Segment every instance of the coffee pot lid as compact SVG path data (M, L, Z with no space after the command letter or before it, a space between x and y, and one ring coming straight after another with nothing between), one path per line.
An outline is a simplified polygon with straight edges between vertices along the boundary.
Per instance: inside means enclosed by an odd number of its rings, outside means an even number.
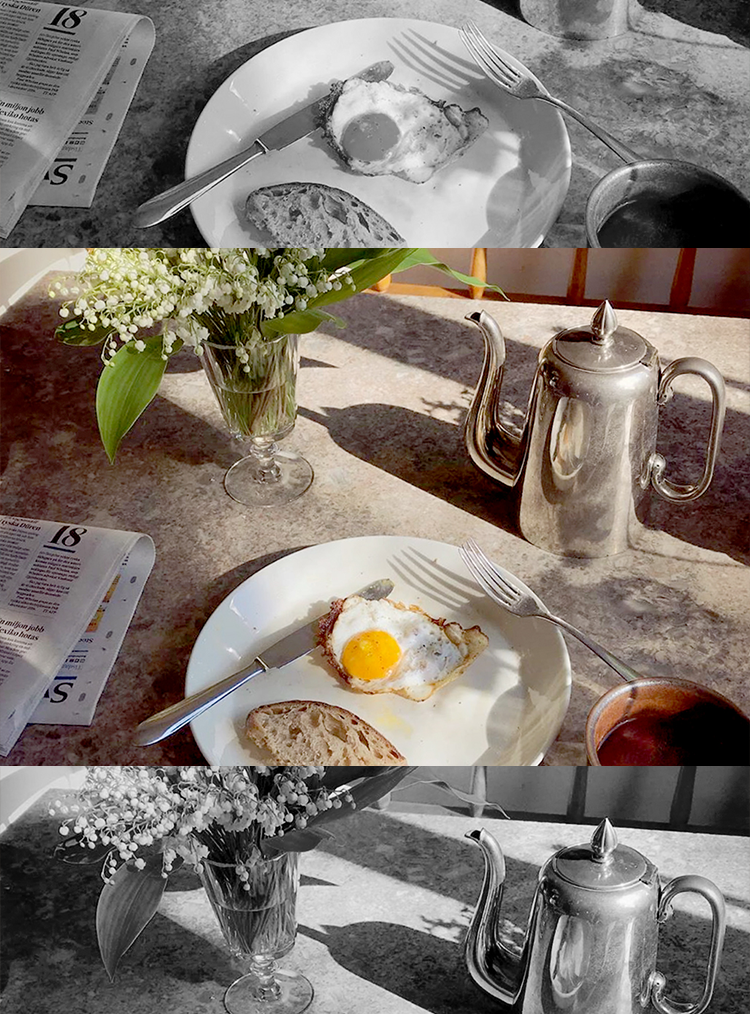
M583 887L597 889L613 889L627 886L644 878L652 865L637 851L627 846L619 845L616 833L609 819L605 818L596 828L589 843L562 849L553 859L553 867L559 875L571 883Z
M606 299L595 312L590 325L564 330L553 339L553 346L557 355L571 365L580 369L595 371L614 371L626 369L643 360L651 346L637 333L627 328L619 326L615 312Z

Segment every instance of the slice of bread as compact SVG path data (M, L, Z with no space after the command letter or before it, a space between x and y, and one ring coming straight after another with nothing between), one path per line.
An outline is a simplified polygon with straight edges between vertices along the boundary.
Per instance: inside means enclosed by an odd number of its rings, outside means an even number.
M250 712L246 720L246 733L256 744L269 752L276 763L282 765L314 764L335 765L401 765L406 763L405 757L383 736L365 721L347 710L337 706L315 701L292 700L263 705Z
M357 197L342 190L319 183L289 182L263 187L249 194L246 200L245 211L248 219L263 235L269 246L316 247L404 246L406 241L383 217Z

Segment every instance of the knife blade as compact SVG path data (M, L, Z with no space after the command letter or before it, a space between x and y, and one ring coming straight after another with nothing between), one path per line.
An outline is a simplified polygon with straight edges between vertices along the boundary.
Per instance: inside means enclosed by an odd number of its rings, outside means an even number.
M146 228L157 224L172 216L252 160L271 151L283 149L313 132L320 126L319 113L329 97L328 93L277 123L241 151L203 172L170 188L141 204L134 213L134 224L140 228ZM389 61L381 61L352 76L374 82L384 80L393 72L393 64Z
M293 631L270 646L252 660L251 664L210 686L157 713L138 725L134 734L135 744L144 746L158 742L168 737L254 677L271 669L278 669L313 651L316 646L320 616ZM393 582L388 579L382 579L371 583L354 594L372 600L384 598L393 590Z

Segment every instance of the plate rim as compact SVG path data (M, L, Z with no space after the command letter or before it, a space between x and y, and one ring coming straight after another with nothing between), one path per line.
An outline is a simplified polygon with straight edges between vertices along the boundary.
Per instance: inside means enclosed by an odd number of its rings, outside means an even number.
M361 535L329 540L292 550L256 571L229 591L206 619L192 647L185 672L184 687L185 697L202 689L206 683L190 686L191 668L197 664L194 659L204 640L209 638L208 629L219 612L231 610L230 601L242 589L258 580L259 576L271 568L304 554L320 552L326 547L355 543L369 543L385 541L404 544L409 547L423 548L437 546L458 552L458 546L454 543L418 536L391 534ZM560 688L563 705L557 726L544 741L542 748L533 759L522 766L537 766L555 741L563 725L569 709L572 689L572 666L566 642L560 630L555 626L545 625L560 651L563 680ZM205 713L191 721L189 727L198 748L209 764L219 762L210 756L211 752L196 725L205 717ZM523 580L512 574L513 578L530 591ZM512 573L498 564L505 573Z
M451 25L420 18L374 17L346 19L308 27L294 32L266 47L250 57L231 72L214 91L201 110L192 128L184 159L184 176L188 180L191 163L197 148L196 134L202 122L210 117L210 108L224 90L231 90L231 82L252 62L264 57L277 47L287 44L290 40L316 32L321 32L341 26L376 24L422 25L458 33L458 29ZM529 248L538 247L557 220L570 190L573 164L572 144L565 119L558 107L550 105L547 110L554 115L562 134L564 172L565 180L556 214L545 231ZM546 87L526 65L513 54L498 46L494 46L501 54L520 67L547 93ZM213 242L204 232L198 217L196 202L190 203L190 211L195 225L207 244ZM203 171L197 167L195 172Z

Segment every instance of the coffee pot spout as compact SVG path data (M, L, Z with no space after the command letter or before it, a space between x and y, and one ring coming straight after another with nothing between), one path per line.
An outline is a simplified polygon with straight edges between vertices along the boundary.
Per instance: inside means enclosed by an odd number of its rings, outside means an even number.
M526 952L526 947L514 947L503 941L500 932L500 917L505 880L505 863L503 853L496 839L485 829L475 829L465 835L482 849L484 860L484 876L479 898L464 943L465 960L470 974L477 985L490 995L511 1007L516 1001L521 991L523 980L523 964Z
M526 419L520 432L513 432L501 423L499 407L506 355L505 344L501 331L494 318L484 311L470 313L465 319L478 326L484 340L484 356L482 368L464 426L464 441L473 463L492 479L510 487L514 487L520 475L526 435Z

